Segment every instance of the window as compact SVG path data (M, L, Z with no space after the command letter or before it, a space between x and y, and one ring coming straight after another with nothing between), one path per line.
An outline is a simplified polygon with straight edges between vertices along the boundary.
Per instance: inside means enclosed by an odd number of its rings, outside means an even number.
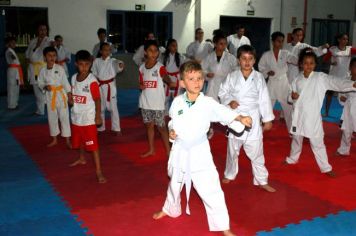
M350 31L350 21L346 20L321 19L313 19L312 22L312 26L311 45L315 46L319 46L322 45L326 43L332 44L336 43L335 38L338 34L343 33L349 33Z

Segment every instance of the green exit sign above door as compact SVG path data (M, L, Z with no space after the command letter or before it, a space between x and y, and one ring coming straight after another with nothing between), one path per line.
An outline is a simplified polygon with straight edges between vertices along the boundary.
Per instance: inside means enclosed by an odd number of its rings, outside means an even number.
M135 6L135 10L140 11L144 11L145 9L145 4L136 4Z

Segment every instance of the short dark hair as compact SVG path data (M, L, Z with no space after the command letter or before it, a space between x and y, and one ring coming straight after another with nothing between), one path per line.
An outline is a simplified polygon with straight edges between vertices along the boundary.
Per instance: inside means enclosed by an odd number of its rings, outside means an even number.
M155 46L158 50L159 45L158 47L158 42L155 40L146 40L144 44L144 49L145 51L151 46Z
M256 57L256 52L255 48L249 45L244 45L240 46L237 50L237 58L240 58L241 54L246 53L252 54L254 57L255 59Z
M199 27L200 28L196 28L195 31L195 35L196 33L197 35L198 31L203 31L203 29Z
M186 62L181 65L179 70L180 74L180 79L183 80L184 78L184 73L189 72L193 72L191 71L198 72L203 72L201 64L197 61L195 60L191 60Z
M236 31L240 29L245 29L245 26L240 24L237 24L235 27L235 29Z
M107 32L106 29L102 28L99 28L97 31L97 35L99 36L101 34L105 34L105 36Z
M105 46L110 46L108 47L112 46L108 43L106 42L104 42L100 44L100 49L98 50L103 50L101 49Z
M273 33L272 32L271 39L273 41L275 41L278 37L282 37L284 40L285 36L282 32L278 31L277 31Z
M79 50L75 55L75 60L76 62L81 61L91 61L91 54L86 50Z
M317 56L313 50L313 49L309 47L302 49L299 55L298 62L299 66L301 66L303 62L304 59L308 57L310 57L314 59L316 64L317 64Z
M226 41L226 35L224 33L221 29L216 29L215 31L214 29L213 36L214 34L213 41L214 43L218 43L221 39L225 39Z
M52 46L49 46L45 48L44 47L43 54L45 56L50 52L55 52L57 55L57 53L56 49Z
M303 29L298 27L298 28L293 29L292 34L295 34L300 31L304 32L304 30Z
M5 38L5 44L7 44L11 42L12 41L16 41L16 38L12 36L9 36Z
M61 39L62 39L64 38L60 35L56 35L54 38L54 40Z
M356 65L356 57L352 57L354 58L351 58L349 66L350 70L352 66Z

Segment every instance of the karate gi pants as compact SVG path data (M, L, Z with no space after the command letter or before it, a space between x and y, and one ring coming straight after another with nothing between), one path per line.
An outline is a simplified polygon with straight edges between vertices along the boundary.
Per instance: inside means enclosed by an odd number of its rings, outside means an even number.
M239 140L235 138L228 138L227 152L226 169L225 167L224 177L230 180L234 180L238 172L238 159L241 147L243 147L247 156L251 161L252 169L253 177L254 175L253 182L254 185L264 185L268 184L268 171L265 166L265 160L263 152L263 139L257 140Z
M12 75L9 73L8 72L7 83L7 101L8 107L9 109L13 109L17 107L18 105L19 95L20 87L18 81L13 78L14 77L8 77Z
M342 155L350 155L351 142L352 138L353 132L347 131L348 130L343 130L341 139L340 146L337 150L338 153Z
M191 173L191 178L193 185L203 202L207 215L208 222L210 231L222 231L230 229L229 218L228 212L225 201L224 194L221 188L219 176L216 168L212 169L203 170ZM173 174L167 190L167 195L162 211L166 213L169 217L177 217L181 215L181 196L180 196L184 183L179 181L178 174Z
M33 84L33 89L36 100L36 111L35 113L39 115L44 115L45 111L45 95L41 89L39 88L37 84Z
M68 107L65 108L63 103L59 106L57 105L53 111L51 108L51 103L47 102L48 123L49 123L50 136L53 137L58 135L61 133L62 138L63 137L71 137L71 133L69 115ZM60 121L61 129L59 129L59 125L58 121Z
M108 84L104 84L100 86L101 104L101 110L102 126L98 128L99 133L100 132L105 131L105 112L106 108L110 113L111 117L111 130L117 132L121 131L119 114L118 110L117 99L117 91L115 81L114 81L110 83L110 101L107 101L108 89Z
M328 161L328 158L325 145L324 142L323 137L312 137L314 138L309 138L310 143L312 151L313 151L315 159L322 173L324 173L328 172L332 170L332 168ZM289 164L296 164L298 161L302 150L303 142L303 138L305 137L298 135L293 135L292 141L291 148L290 156L286 158L286 162Z

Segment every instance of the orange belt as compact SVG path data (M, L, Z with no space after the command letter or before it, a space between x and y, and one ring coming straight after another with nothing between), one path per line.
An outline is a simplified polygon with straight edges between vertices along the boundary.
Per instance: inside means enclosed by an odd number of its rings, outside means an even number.
M66 59L62 59L64 60L57 61L57 65L58 64L63 66L66 62Z
M31 62L32 66L33 64L34 69L34 73L35 77L38 77L40 70L47 64L43 61L37 61L35 62Z
M16 68L18 70L19 76L19 84L22 85L24 84L23 77L23 72L22 68L20 64L9 64L8 67L11 68Z
M109 85L108 86L107 97L107 101L110 102L111 94L111 92L110 83L114 81L114 78L112 78L108 80L103 80L97 79L99 83L99 86L101 86L105 84Z
M63 92L63 86L61 85L59 86L50 86L51 88L50 90L52 91L51 106L51 110L54 111L56 106L57 91L61 93L65 108L67 107L67 103L65 95Z
M179 89L179 83L178 76L180 72L178 71L179 72L174 72L172 73L168 72L166 73L170 76L173 76L177 78L176 87L174 89L174 97L176 97L178 93ZM166 88L166 96L169 96L170 87L168 85Z

